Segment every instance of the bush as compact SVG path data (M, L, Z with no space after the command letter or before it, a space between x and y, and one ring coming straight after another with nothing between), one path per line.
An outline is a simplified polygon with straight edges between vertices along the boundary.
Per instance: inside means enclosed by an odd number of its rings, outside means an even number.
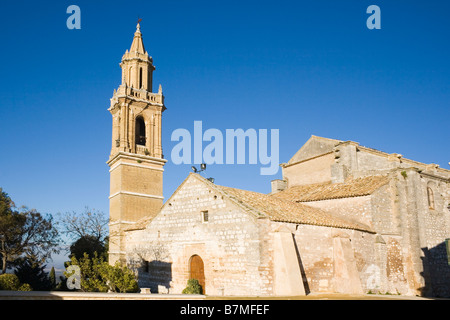
M130 269L125 266L122 266L118 263L114 266L109 265L103 258L98 256L97 252L94 252L94 255L91 259L88 254L85 252L83 258L78 260L75 256L72 256L71 261L66 267L69 265L77 265L80 267L81 277L81 290L85 292L107 292L109 291L119 293L134 293L139 292L138 284L135 278L135 274ZM65 272L65 277L71 276Z
M31 291L33 290L31 286L27 283L21 284L19 279L17 275L13 274L4 274L0 275L0 290L11 291Z
M18 277L14 274L4 274L0 275L0 290L15 291L17 291L21 285Z
M203 292L202 286L200 284L198 280L194 279L190 279L187 283L187 287L181 292L184 294L202 294Z
M18 291L33 291L32 287L29 284L25 283L26 284L22 284L18 289Z
M113 267L106 262L104 262L102 266L102 275L110 291L114 292L127 293L135 293L139 292L139 288L134 273L130 269L125 266L121 266L118 262Z

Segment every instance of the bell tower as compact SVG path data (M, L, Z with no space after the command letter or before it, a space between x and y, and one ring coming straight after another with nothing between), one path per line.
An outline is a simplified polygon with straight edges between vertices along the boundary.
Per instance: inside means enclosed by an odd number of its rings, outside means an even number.
M161 142L161 121L162 113L166 110L161 84L157 93L153 93L153 73L155 69L152 58L145 49L139 22L130 50L125 53L120 64L122 71L122 83L114 92L109 110L112 116L112 146L108 164L110 168L110 218L109 261L112 265L117 261L125 261L124 230L143 218L156 216L163 204L163 167L167 161L163 156Z

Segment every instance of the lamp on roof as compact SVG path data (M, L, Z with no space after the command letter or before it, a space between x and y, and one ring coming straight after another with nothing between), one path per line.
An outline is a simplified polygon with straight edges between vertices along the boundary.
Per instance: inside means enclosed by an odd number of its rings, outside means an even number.
M194 166L191 167L192 171L195 173L200 173L206 170L206 164L202 164L201 167L200 171L199 169L198 169Z
M200 173L206 170L207 166L205 163L202 163L200 166L200 170L199 170L194 166L191 167L192 171L195 173ZM214 183L215 179L213 178L208 178L207 180L211 182L212 183Z
M208 166L204 163L202 163L200 167L201 169L202 170L198 170L195 166L193 166L191 168L194 173L200 173L206 170L206 166Z

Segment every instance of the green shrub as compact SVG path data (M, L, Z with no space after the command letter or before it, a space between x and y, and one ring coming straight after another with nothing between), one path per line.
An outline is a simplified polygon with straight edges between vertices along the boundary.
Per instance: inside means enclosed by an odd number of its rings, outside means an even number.
M26 284L22 284L18 289L18 291L33 291L32 287L29 284L25 283Z
M198 280L194 279L190 279L187 283L187 287L181 292L184 294L202 294L203 292L202 286L200 284Z
M79 260L73 255L70 262L66 267L70 265L76 265L80 267L81 277L80 282L82 291L85 292L109 292L108 291L120 293L135 293L139 292L139 287L133 271L117 262L114 266L109 265L109 263L105 261L103 256L98 256L97 252L94 252L94 255L91 259L88 254L84 253L84 257ZM67 277L72 276L66 272L63 274Z
M102 265L102 277L108 286L110 291L124 293L135 293L139 292L139 288L134 273L130 269L125 266L121 266L119 262L116 263L114 267L105 262Z
M14 274L4 274L0 275L0 290L15 291L17 291L21 285L18 277Z

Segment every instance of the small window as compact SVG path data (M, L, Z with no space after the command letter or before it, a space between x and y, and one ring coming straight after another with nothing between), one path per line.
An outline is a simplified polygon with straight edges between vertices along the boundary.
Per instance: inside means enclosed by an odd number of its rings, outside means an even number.
M431 187L427 187L427 191L428 203L429 209L433 209L434 210L435 208L434 195L433 191Z
M202 211L201 213L202 219L202 223L208 223L209 221L209 215L208 211Z

